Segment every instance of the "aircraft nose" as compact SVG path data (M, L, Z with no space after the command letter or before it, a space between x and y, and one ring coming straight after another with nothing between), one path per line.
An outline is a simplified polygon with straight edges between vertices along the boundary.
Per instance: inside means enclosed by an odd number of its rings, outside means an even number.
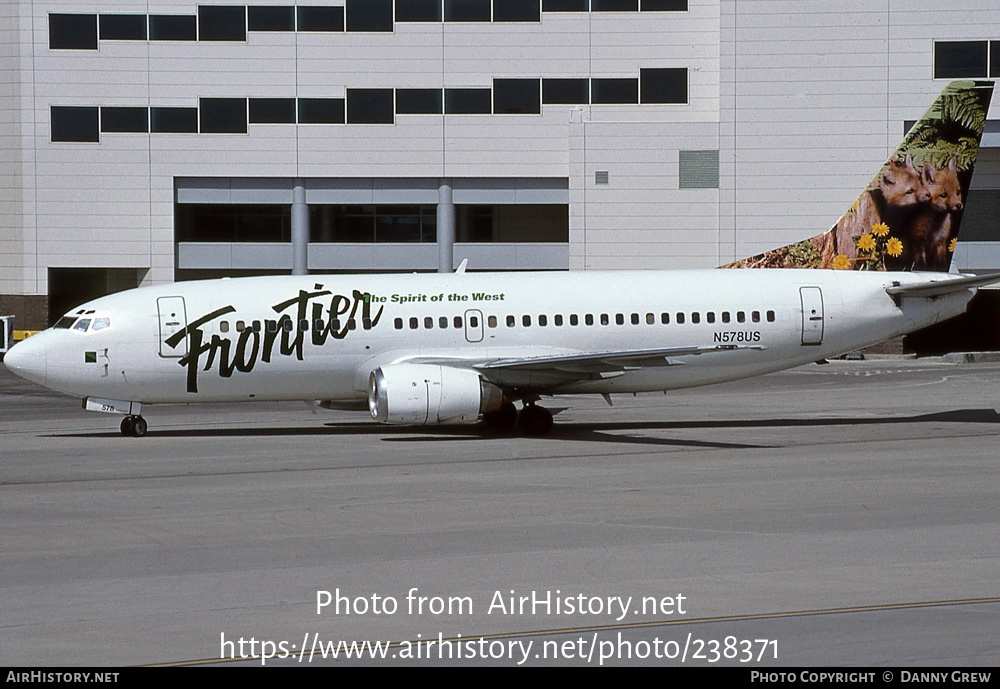
M23 378L41 385L45 385L47 368L47 358L45 349L37 339L40 335L35 335L14 345L4 356L3 363L11 372Z

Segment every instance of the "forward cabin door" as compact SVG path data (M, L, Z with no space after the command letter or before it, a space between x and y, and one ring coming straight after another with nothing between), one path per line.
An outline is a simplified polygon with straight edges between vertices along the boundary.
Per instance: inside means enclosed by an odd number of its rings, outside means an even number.
M824 312L822 291L818 286L800 287L800 294L802 309L802 326L801 345L822 345L824 330Z
M170 338L186 328L186 311L184 298L179 296L159 297L157 302L159 321L159 353L161 357L178 358L188 355L188 339L186 335L172 347L167 342Z

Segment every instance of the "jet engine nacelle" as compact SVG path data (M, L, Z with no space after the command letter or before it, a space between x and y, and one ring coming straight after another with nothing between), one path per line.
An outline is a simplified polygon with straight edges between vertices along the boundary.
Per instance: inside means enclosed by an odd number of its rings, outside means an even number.
M502 391L495 385L485 380L476 371L429 364L401 364L384 365L371 373L369 383L369 410L376 421L400 424L421 424L472 423L478 421L481 414L498 409L503 401Z

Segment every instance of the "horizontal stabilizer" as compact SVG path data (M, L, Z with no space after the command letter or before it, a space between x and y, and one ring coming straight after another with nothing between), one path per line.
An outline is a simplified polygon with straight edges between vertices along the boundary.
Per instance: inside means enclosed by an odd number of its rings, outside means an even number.
M939 280L931 282L907 285L894 285L886 288L886 292L893 297L934 298L961 291L966 289L979 287L1000 281L1000 273L990 273L990 274L966 276Z

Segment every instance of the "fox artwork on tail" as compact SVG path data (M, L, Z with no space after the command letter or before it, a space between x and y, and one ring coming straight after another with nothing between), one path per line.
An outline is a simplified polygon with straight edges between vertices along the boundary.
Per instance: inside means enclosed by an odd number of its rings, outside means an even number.
M954 82L945 88L934 103L909 131L903 141L850 208L829 231L805 241L770 251L723 267L826 268L852 270L909 270L945 272L949 270L964 206L987 114L990 92L977 82Z

